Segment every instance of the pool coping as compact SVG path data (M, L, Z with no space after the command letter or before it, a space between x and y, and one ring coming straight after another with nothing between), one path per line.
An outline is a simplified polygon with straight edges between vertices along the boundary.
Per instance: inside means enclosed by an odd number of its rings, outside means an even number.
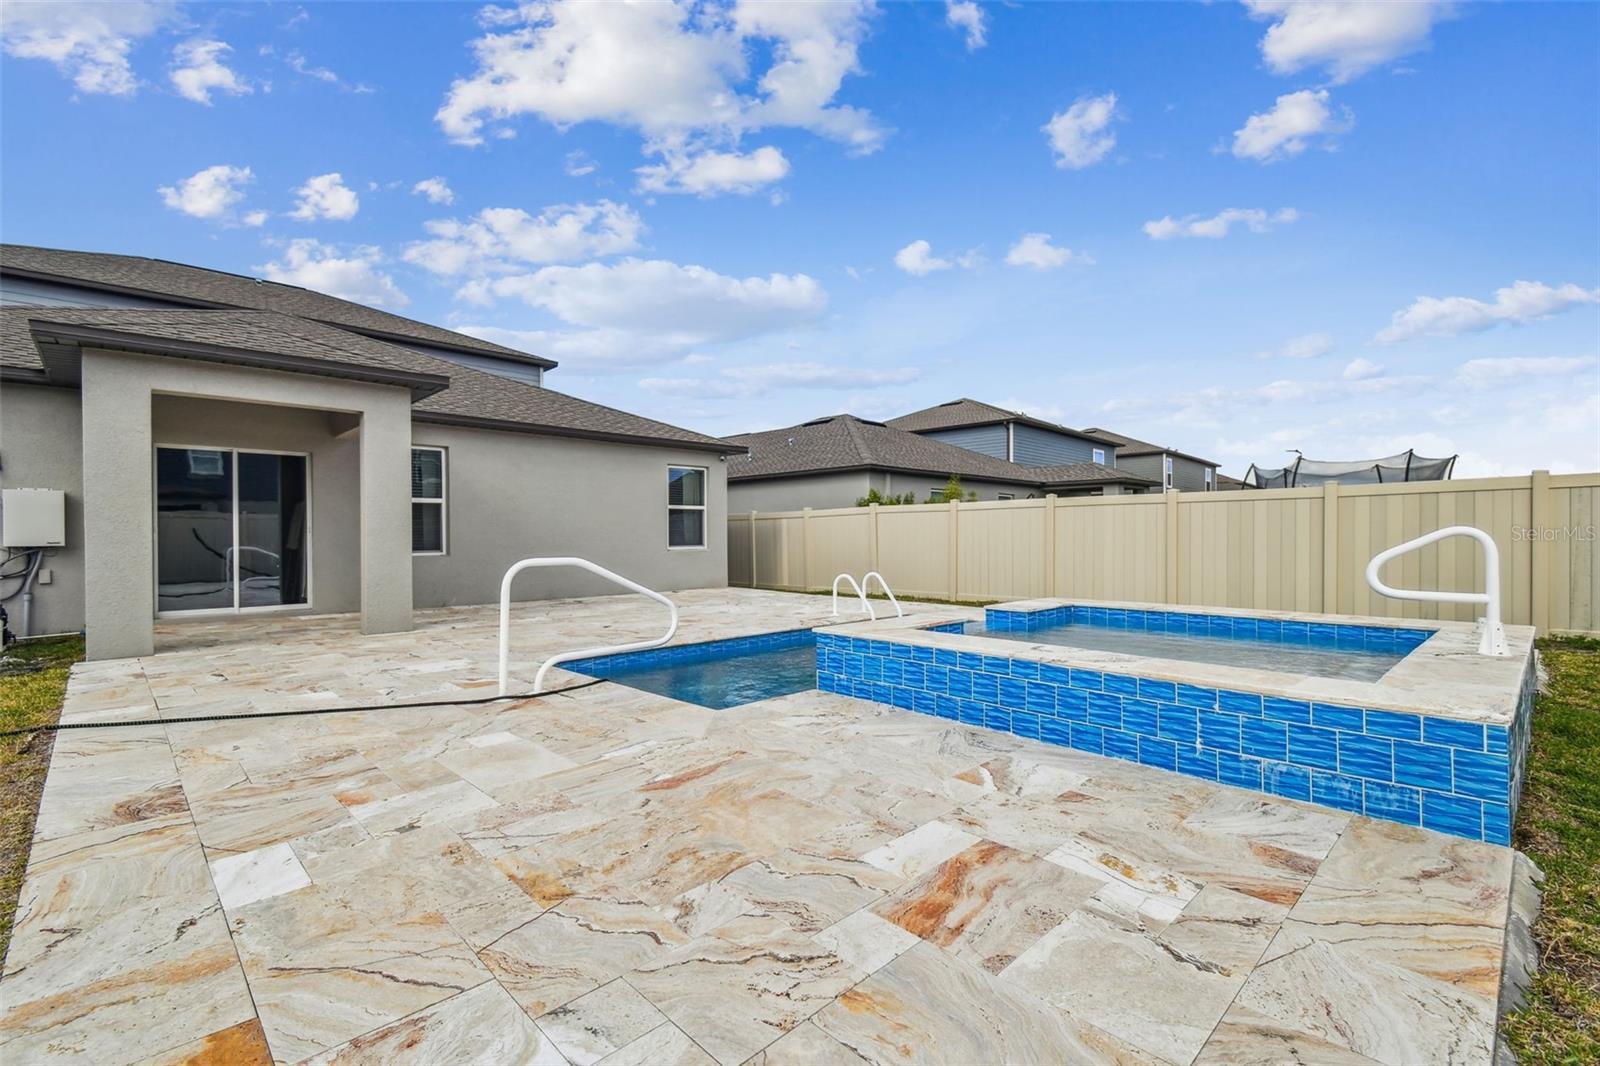
M1135 672L1139 675L1212 688L1250 691L1304 701L1387 710L1510 727L1517 717L1525 673L1533 653L1534 627L1505 626L1510 655L1502 658L1478 655L1476 625L1463 622L1167 605L1072 598L1019 600L988 607L996 611L1027 612L1074 605L1112 609L1159 611L1433 631L1432 635L1378 680L1371 682L1169 659L929 630L932 626L970 620L971 612L931 613L830 626L828 631L847 636L895 639L912 644L1105 671Z

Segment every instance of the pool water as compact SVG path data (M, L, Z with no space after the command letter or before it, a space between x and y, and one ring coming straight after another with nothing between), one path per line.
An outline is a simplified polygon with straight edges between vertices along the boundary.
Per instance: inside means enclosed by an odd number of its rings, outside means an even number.
M1132 655L1258 669L1320 677L1376 682L1404 657L1404 652L1301 645L1272 641L1072 624L1054 625L1031 629L988 629L981 623L968 623L964 632L995 639L1123 653Z
M795 631L758 637L693 644L563 664L567 669L708 708L723 709L817 688L815 637L810 631Z

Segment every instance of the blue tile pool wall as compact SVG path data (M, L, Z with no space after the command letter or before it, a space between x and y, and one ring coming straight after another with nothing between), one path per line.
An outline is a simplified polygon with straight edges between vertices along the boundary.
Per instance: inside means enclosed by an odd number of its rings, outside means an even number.
M1526 747L1532 696L1530 669L1515 726L1485 725L1400 711L1328 704L964 651L823 633L817 635L819 689L1259 791L1498 844L1508 844Z
M1321 647L1400 654L1409 653L1433 635L1433 630L1337 623L1319 623L1186 612L1065 605L1031 611L985 610L985 628L997 631L1026 631L1072 625L1180 634L1218 638L1263 641L1301 646Z
M792 648L811 643L814 639L813 629L799 629L705 642L669 646L644 651L628 652L569 661L561 664L561 668L580 673L591 673L621 666L630 667L664 666L729 657L744 653Z

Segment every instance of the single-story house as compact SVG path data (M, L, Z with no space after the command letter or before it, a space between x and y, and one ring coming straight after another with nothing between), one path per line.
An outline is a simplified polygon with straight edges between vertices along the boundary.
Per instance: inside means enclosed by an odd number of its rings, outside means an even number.
M1216 491L1218 484L1218 463L1179 450L1130 437L1101 428L1086 431L1116 442L1117 466L1155 479L1167 490L1190 491Z
M365 633L408 630L413 608L495 602L504 570L519 558L578 554L662 590L726 584L726 460L744 446L568 396L543 386L550 360L309 290L213 270L139 257L3 245L0 252L0 509L7 554L0 589L17 624L19 581L30 582L29 627L33 633L85 630L92 659L147 654L153 647L154 621L268 612L360 612ZM581 573L542 571L520 579L518 598L610 592L614 587Z
M879 422L842 414L779 429L730 436L727 440L748 452L727 460L728 506L735 513L852 506L874 488L882 495L913 494L919 502L943 488L951 474L960 478L963 489L984 501L1031 497L1116 494L1156 490L1156 481L1093 462L1071 462L1047 465L1022 465Z

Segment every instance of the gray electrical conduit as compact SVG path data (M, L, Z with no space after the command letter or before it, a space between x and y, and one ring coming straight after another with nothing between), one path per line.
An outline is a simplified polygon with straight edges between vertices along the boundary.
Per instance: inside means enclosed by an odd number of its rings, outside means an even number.
M0 739L27 734L91 728L112 728L296 717L311 715L478 705L539 699L577 691L605 683L607 678L595 678L587 681L544 692L500 695L462 699L443 699L413 702L252 712L234 715L220 714L164 718L150 718L114 721L60 723L27 727L0 732Z

